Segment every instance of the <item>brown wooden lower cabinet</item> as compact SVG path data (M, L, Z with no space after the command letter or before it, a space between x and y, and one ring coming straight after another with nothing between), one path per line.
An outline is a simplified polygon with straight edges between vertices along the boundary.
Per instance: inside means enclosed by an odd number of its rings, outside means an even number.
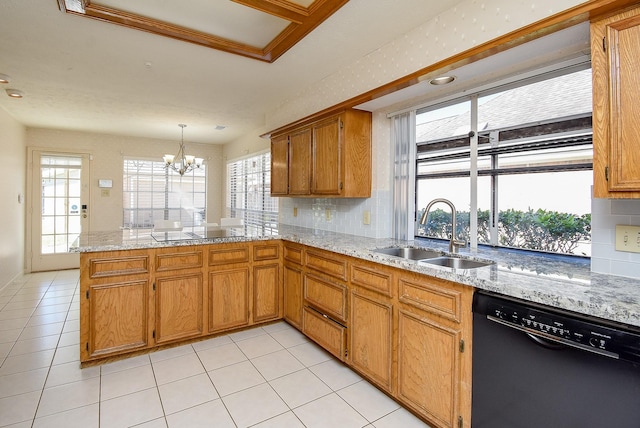
M282 296L280 274L280 263L273 263L271 264L259 265L253 267L253 321L258 322L281 318Z
M153 266L154 278L152 296L154 312L153 316L155 328L154 332L156 344L163 344L200 336L204 333L204 310L203 306L204 292L204 284L203 271L205 254L203 246L185 246L160 248L153 251Z
M436 428L471 427L471 306L473 289L459 284L314 248L308 253L304 245L277 241L187 247L91 253L81 253L81 362L91 361L283 318L332 354L347 364Z
M177 276L160 277L156 279L154 288L155 296L155 338L157 344L161 344L199 336L203 334L203 280L202 273L193 273Z
M249 280L249 268L245 267L214 272L209 274L209 331L214 332L249 325L249 295L250 291Z
M81 253L80 351L82 363L94 361L213 334L282 318L281 240L172 247L149 249Z
M297 328L301 330L302 328L302 309L303 287L303 276L301 267L295 266L284 265L284 319Z
M85 359L96 358L121 353L144 349L150 346L148 303L150 285L147 280L109 282L90 286L84 294L88 307L83 319L85 326L81 335L81 356Z
M436 322L424 316L416 315L400 309L398 317L398 380L397 395L400 400L442 427L456 427L459 411L459 387L461 375L461 354L459 350L461 337L461 332Z
M351 299L349 333L350 343L349 360L352 366L364 374L372 381L388 392L392 392L393 312L392 304L384 299L362 295L359 291L351 290Z
M472 304L473 288L436 278L409 272L399 272L397 276L398 303L396 312L397 338L397 397L399 401L429 421L431 426L446 428L470 427L471 417L471 392Z

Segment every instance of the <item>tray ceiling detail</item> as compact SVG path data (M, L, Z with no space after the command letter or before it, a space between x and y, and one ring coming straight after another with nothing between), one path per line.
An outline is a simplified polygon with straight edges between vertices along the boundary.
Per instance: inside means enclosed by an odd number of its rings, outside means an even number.
M349 1L347 0L233 0L227 1L191 0L187 3L183 2L144 0L133 2L125 0L57 0L60 10L67 13L112 23L139 30L188 42L270 63L273 62Z

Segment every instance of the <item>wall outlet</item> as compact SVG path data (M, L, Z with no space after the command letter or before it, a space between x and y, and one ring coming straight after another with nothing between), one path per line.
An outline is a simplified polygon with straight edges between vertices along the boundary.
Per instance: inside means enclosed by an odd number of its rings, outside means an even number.
M331 221L332 213L331 215L331 210L329 209L325 209L325 215L326 221Z
M293 207L293 216L296 217L297 217L298 213L298 209L297 207Z
M363 224L366 225L370 225L371 223L371 219L370 210L369 212L368 210L363 212Z
M622 225L616 225L616 230L615 249L618 251L640 253L640 226Z

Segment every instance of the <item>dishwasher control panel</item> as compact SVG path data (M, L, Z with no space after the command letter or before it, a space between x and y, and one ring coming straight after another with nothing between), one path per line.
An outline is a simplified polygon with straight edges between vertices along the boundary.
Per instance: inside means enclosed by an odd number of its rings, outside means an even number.
M545 313L529 308L516 308L509 305L491 305L493 310L493 316L507 323L514 324L545 335L564 339L598 348L604 350L608 350L607 345L612 337L611 333L608 329L598 326L587 326L582 323L577 324L561 316Z
M509 298L480 294L478 298L474 298L474 312L484 314L489 319L520 330L540 338L598 353L611 357L640 362L640 329L634 330L631 326L627 329L612 323L558 309Z

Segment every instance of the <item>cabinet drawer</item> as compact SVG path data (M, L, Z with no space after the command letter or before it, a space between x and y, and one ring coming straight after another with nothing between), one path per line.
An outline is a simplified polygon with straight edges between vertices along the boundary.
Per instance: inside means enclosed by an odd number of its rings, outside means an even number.
M226 265L236 263L248 263L250 259L249 254L249 245L241 247L231 247L216 249L218 248L210 248L208 255L208 266Z
M203 265L203 254L202 249L198 251L193 251L175 252L163 254L156 254L155 265L155 269L157 272L170 271L185 269L201 268Z
M306 274L304 284L304 297L307 302L331 316L346 322L346 314L347 288L342 285L329 282L321 278Z
M303 332L309 337L315 341L321 346L340 360L344 360L346 347L346 328L341 325L322 315L313 309L305 307L303 310Z
M141 255L139 256L105 257L106 258L91 258L89 261L89 275L91 279L104 277L108 277L129 275L133 275L149 273L149 255Z
M271 243L267 244L260 244L254 245L254 249L253 258L254 261L273 260L279 258L279 245L276 243Z
M351 268L351 275L350 282L355 285L377 292L389 297L392 297L392 274L381 270L380 265L375 268L367 266L354 264Z
M460 322L461 318L461 301L462 297L461 292L455 289L455 284L443 282L441 286L428 279L420 280L416 278L400 278L399 283L399 301L419 309L438 315L456 322Z
M287 261L293 262L301 265L303 261L303 249L299 247L294 247L286 245L284 247L284 259Z
M319 252L311 250L306 250L306 266L325 274L330 275L339 279L346 281L347 277L347 264L346 260L342 260L338 257L326 252Z

